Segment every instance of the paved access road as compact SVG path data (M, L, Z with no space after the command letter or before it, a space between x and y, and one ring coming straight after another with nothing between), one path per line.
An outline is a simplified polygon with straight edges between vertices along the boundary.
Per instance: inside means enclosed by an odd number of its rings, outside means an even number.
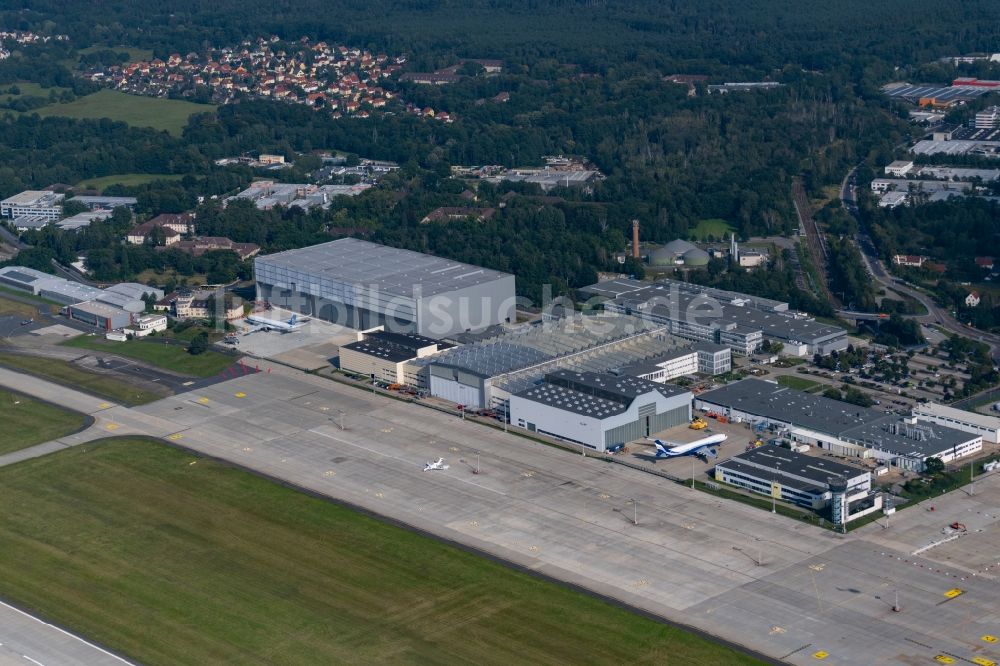
M49 401L88 407L98 421L87 434L144 432L352 504L562 580L570 582L786 662L798 664L932 664L937 655L1000 661L1000 649L983 637L1000 636L1000 581L988 566L1000 542L1000 523L990 507L1000 506L1000 477L979 480L973 497L952 493L934 512L918 508L902 511L888 529L874 524L845 536L695 491L631 469L549 447L429 409L275 366L268 372L237 378L136 408L99 407L92 398L55 385L26 386L19 375L0 374L0 382L28 393L44 390ZM940 544L942 527L957 519L968 525L968 534ZM423 463L441 456L452 466L447 471L423 472ZM903 612L892 611L897 591Z

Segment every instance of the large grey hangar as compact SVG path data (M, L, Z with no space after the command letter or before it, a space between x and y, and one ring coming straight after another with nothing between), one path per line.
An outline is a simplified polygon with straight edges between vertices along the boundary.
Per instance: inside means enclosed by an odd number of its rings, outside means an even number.
M257 257L254 264L258 298L285 309L358 329L384 326L386 331L417 334L437 338L515 321L515 279L513 275L412 251L394 248L353 238L345 238L318 245Z

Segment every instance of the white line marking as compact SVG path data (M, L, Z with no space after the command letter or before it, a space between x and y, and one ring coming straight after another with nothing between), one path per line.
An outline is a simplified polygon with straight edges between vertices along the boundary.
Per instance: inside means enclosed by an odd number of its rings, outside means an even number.
M27 655L22 655L23 658L39 666L45 666L42 663L32 658Z
M86 640L55 625L49 624L38 618L4 602L0 601L0 605L6 608L16 612L45 626L49 627L86 645L121 662L130 666L136 666L136 665ZM31 659L25 655L25 659Z

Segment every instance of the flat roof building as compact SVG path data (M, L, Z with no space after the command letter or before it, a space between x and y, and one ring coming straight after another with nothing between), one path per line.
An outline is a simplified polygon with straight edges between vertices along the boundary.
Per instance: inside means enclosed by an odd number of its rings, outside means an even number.
M918 420L934 423L970 433L981 435L985 441L992 443L1000 443L1000 418L963 410L932 402L919 403L914 406L912 413Z
M783 387L774 382L748 378L699 395L695 399L695 408L720 413L737 422L745 422L782 431L793 441L814 445L844 457L872 458L906 470L923 471L926 459L937 458L946 463L981 450L983 437L944 426L919 423L916 418L904 418L817 395Z
M101 295L102 290L33 269L17 266L0 267L0 283L18 289L29 292L34 295L64 304L71 304L94 299Z
M97 329L105 331L110 331L127 327L132 323L132 317L130 313L112 305L95 301L90 301L67 306L65 310L67 316L72 319L93 326Z
M831 460L803 454L775 445L765 445L735 456L716 465L714 475L716 481L743 488L752 492L769 496L817 511L829 509L838 494L842 494L842 522L847 522L881 509L882 495L872 491L871 473L867 470Z
M605 299L604 310L637 316L667 327L671 334L698 341L726 345L736 354L749 356L761 346L765 338L782 342L786 348L786 353L800 356L816 354L824 355L845 349L848 343L846 329L822 323L804 315L787 312L787 303L719 290L673 280L658 281L654 283L618 279L591 285L580 290L583 294Z
M258 298L288 310L358 329L365 329L383 326L389 331L415 333L435 338L513 321L515 317L515 279L513 275L446 259L351 238L345 238L314 246L256 257L254 261Z
M574 442L599 452L690 421L692 393L678 386L648 381L640 378L561 369L546 374L541 382L510 396L509 406L511 423L528 430Z
M66 195L49 191L33 191L29 190L0 201L0 216L11 218L26 217L42 217L54 221L62 217L62 208L61 203Z
M74 196L70 200L84 205L91 210L95 210L102 209L111 210L118 207L124 207L133 210L137 203L137 199L133 197L109 196L85 196Z
M407 374L407 363L418 358L425 358L454 347L452 344L410 333L396 333L379 329L359 332L357 341L341 346L339 350L339 363L342 370L368 376L373 376L377 380L392 384L406 385L419 390L427 389L426 381L420 381L420 373L412 373L412 377Z

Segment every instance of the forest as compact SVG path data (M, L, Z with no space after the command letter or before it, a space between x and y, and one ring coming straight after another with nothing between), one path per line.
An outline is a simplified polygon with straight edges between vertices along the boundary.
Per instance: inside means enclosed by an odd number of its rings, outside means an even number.
M701 219L722 218L742 237L792 233L798 225L789 194L792 176L801 176L811 196L822 197L857 161L885 157L909 134L905 121L881 97L879 89L896 68L963 51L991 49L1000 30L1000 7L987 2L887 2L873 6L846 0L806 6L783 1L763 3L604 2L557 0L455 2L450 0L304 2L171 2L87 0L66 4L45 0L24 0L0 12L2 28L68 33L71 42L25 47L0 64L0 86L28 79L85 96L94 86L74 76L73 67L121 61L125 47L150 49L157 56L205 50L272 33L290 41L305 36L406 55L408 70L433 69L470 57L500 58L506 66L499 76L471 76L444 87L388 82L383 85L418 105L449 109L458 119L454 124L434 123L403 113L337 119L299 105L249 100L192 117L181 137L107 121L88 121L10 113L0 117L0 146L9 157L0 169L0 194L120 173L184 175L182 179L108 190L138 196L141 216L190 209L202 197L206 232L260 244L267 252L362 230L367 238L517 272L524 294L536 294L545 281L562 291L591 281L598 271L612 269L611 254L622 249L632 219L640 219L644 241L666 242L686 235ZM360 198L336 203L328 212L221 210L210 198L235 191L254 176L248 169L218 169L212 160L245 152L304 153L317 150L337 150L405 165L396 176ZM562 153L591 159L606 176L589 194L565 188L548 193L562 203L513 202L487 223L418 224L437 205L462 205L462 184L447 178L451 165L538 165L544 155ZM704 74L709 82L770 79L786 84L773 90L710 96L700 82L691 89L663 80L674 73ZM776 281L755 286L822 313L829 306ZM521 187L482 186L478 205L500 206L503 193L541 194ZM92 240L41 238L56 254L88 249ZM847 273L833 279L861 305L872 295ZM510 92L509 103L481 103L501 92ZM715 275L712 280L748 282L759 278Z

